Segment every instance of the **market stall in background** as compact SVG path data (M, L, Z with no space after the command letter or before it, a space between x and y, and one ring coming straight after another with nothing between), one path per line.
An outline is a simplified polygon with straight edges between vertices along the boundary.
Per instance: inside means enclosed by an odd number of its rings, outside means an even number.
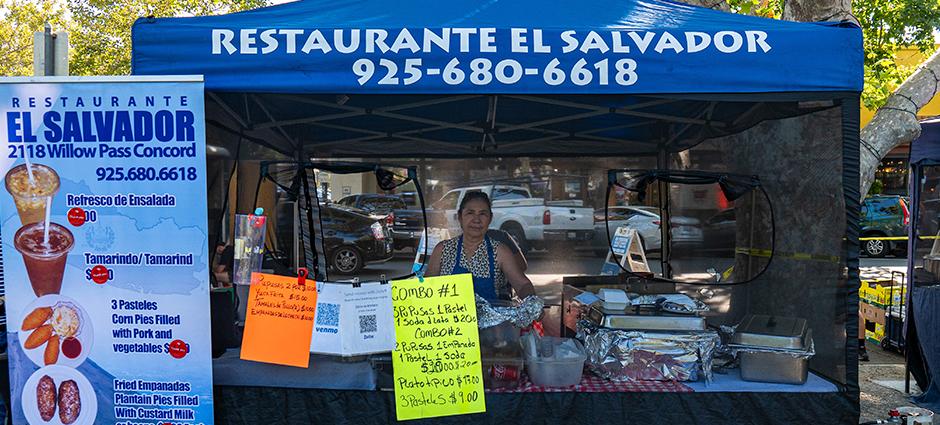
M908 263L908 278L904 285L895 286L890 293L903 301L899 304L902 308L891 308L886 306L882 314L888 324L900 322L904 326L897 326L893 329L886 325L884 330L899 333L905 342L905 367L915 379L918 386L925 390L916 400L921 406L936 410L940 405L940 396L938 392L937 345L940 341L937 329L937 306L940 301L940 234L940 204L937 191L940 181L940 124L936 119L922 121L922 135L911 144L910 160L911 168L911 195L912 215Z
M419 2L338 4L304 1L226 16L138 20L134 29L134 74L205 74L208 142L229 155L210 162L209 204L212 239L233 244L232 218L262 206L267 213L266 272L294 277L304 267L319 284L308 367L288 367L243 360L238 348L221 349L236 317L214 322L217 421L389 421L467 413L492 422L601 421L614 415L657 423L726 422L725 412L736 411L738 421L759 423L850 422L859 419L857 358L858 310L858 98L862 83L860 29L844 23L805 24L767 20L663 2L623 0L582 8L534 2L481 6L461 3L429 8ZM493 203L490 230L506 233L521 254L536 295L506 304L467 299L468 275L422 277L429 255L438 241L457 236L460 201L483 191ZM442 311L457 323L441 332L411 328ZM362 334L398 337L396 350L378 343L342 343ZM441 333L459 333L470 317L480 330L464 340L442 338ZM394 323L369 309L387 301L396 314ZM453 377L458 389L437 387ZM366 307L364 290L377 301ZM452 377L450 366L468 373Z

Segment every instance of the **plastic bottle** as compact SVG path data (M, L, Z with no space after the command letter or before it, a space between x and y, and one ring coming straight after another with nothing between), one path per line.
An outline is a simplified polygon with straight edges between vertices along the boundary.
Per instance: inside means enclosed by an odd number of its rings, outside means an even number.
M892 409L889 413L889 417L887 421L887 423L902 423L900 413L898 409Z

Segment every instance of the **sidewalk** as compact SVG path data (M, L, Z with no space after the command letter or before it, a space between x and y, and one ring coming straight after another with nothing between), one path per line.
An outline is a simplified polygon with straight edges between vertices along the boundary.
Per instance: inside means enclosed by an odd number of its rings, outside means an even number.
M903 406L914 406L909 397L921 393L913 379L911 381L911 394L904 393L904 357L896 352L884 350L877 345L867 341L866 346L871 361L859 363L859 383L861 391L860 401L861 405L861 423L886 418L891 409ZM902 258L870 259L863 258L861 262L860 273L862 280L891 280L891 272L899 272L906 273L906 259Z
M910 400L910 396L919 394L920 390L912 378L910 395L904 393L904 357L896 353L887 351L869 342L867 348L870 358L870 362L859 362L859 383L861 391L860 401L861 405L861 422L865 422L880 419L885 419L891 409L903 406L915 406Z

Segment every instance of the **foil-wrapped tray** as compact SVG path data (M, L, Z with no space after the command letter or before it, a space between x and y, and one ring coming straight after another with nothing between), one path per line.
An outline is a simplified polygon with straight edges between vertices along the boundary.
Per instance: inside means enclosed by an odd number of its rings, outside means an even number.
M476 303L478 327L482 329L493 327L505 322L509 322L518 328L523 328L530 325L541 316L545 302L538 297L534 295L527 296L519 305L494 305L478 295L476 295Z
M581 321L579 328L578 338L583 341L588 355L586 363L595 374L614 381L664 380L686 382L703 378L710 383L712 363L715 351L720 343L720 337L716 331L665 332L655 331L633 331L602 328L588 321Z

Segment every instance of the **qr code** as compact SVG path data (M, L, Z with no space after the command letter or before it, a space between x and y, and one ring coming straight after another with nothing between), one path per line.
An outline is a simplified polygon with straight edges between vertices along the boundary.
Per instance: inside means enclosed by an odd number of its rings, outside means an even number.
M330 326L339 327L339 319L340 307L338 304L328 303L318 303L316 315L316 324L322 326Z
M360 333L375 333L377 330L377 324L376 315L365 315L363 316L359 316Z

